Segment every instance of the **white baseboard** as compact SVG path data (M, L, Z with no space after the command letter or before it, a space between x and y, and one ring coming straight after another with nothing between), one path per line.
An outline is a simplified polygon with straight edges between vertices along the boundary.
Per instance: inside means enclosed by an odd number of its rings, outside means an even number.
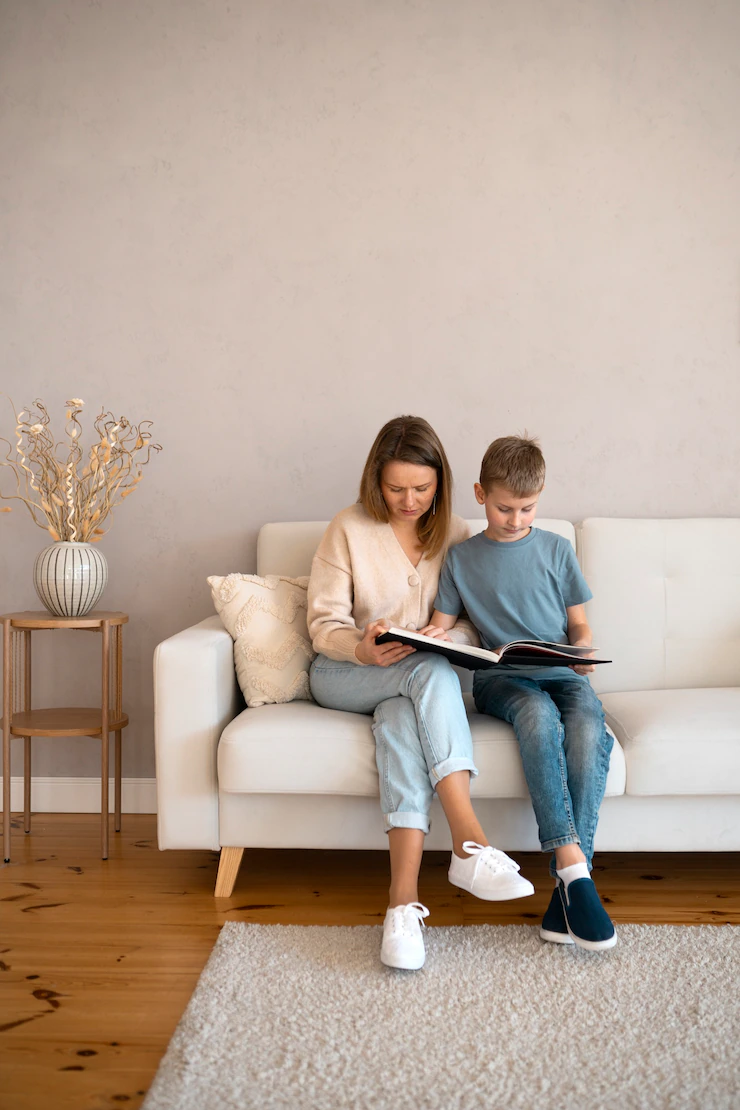
M42 813L59 812L82 813L100 813L100 778L32 777L31 804L32 812ZM121 805L123 813L156 813L156 780L152 778L123 778ZM11 809L14 813L23 811L23 776L12 776L11 781ZM111 777L109 781L109 810L113 812L114 800L114 781ZM0 777L0 812L2 812L2 777Z

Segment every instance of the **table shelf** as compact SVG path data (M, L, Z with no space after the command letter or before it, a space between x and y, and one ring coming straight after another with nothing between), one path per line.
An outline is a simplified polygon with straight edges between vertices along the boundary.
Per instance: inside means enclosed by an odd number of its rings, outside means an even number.
M49 708L14 712L10 726L11 736L71 737L78 736L101 737L102 733L102 713L100 708L90 708L64 707L62 708ZM128 714L121 714L119 718L111 714L108 724L108 732L115 732L128 725Z

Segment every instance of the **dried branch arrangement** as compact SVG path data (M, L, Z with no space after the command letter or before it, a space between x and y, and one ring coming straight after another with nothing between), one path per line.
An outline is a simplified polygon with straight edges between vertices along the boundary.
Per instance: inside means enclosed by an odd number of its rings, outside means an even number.
M80 398L74 398L66 402L66 439L56 443L50 429L50 416L41 401L36 400L30 409L15 413L15 446L1 436L0 441L8 446L5 459L0 458L0 467L10 470L15 477L16 493L0 493L2 500L19 500L25 504L36 524L46 529L55 541L98 542L110 527L109 517L114 508L133 492L143 477L142 468L162 446L151 442L151 420L134 426L125 417L115 418L111 412L102 411L93 423L96 439L85 462L80 441L82 428L79 418L85 403ZM2 506L0 512L11 512L10 506Z

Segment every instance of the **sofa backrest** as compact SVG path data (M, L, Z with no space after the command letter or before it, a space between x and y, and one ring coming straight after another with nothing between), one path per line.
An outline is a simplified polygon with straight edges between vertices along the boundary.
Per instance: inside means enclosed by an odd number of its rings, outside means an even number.
M740 685L740 519L655 520L590 518L578 526L577 547L582 568L595 597L587 606L597 648L614 662L596 669L591 681L597 691L733 686ZM257 551L257 574L309 575L312 560L328 521L265 524L259 532ZM563 535L576 547L576 531L569 521L540 518L536 526ZM468 521L473 535L485 528L485 518Z
M578 548L581 565L594 596L587 609L596 647L614 661L611 665L597 668L592 680L596 691L717 687L740 685L740 519L655 520L590 518L578 527Z
M257 546L257 575L275 574L298 578L309 574L313 557L329 521L315 522L291 522L266 524L260 529ZM575 528L569 521L543 519L537 521L537 527L563 535L575 546ZM472 534L476 534L486 527L485 517L468 521Z

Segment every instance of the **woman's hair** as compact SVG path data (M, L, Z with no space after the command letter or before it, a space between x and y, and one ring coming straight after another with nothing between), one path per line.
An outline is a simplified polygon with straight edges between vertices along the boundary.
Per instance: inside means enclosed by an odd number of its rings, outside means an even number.
M361 479L359 500L370 517L381 522L389 522L388 510L381 489L381 480L384 466L390 462L399 461L434 468L437 475L436 501L418 521L417 532L426 557L432 558L445 548L450 526L452 496L452 476L448 461L440 440L428 422L422 418L408 415L393 418L381 428L369 453Z

